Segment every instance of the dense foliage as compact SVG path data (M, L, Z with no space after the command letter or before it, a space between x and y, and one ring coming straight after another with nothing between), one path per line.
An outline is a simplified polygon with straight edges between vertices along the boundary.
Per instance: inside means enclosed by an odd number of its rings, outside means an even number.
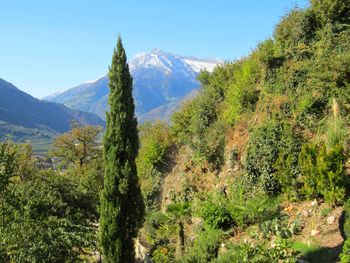
M189 189L192 208L191 216L197 223L189 222L185 230L196 236L194 240L188 237L183 262L295 262L296 256L289 239L298 232L300 221L288 223L279 207L281 201L299 201L316 198L334 206L341 205L348 196L349 185L346 167L349 145L348 135L350 102L350 7L348 2L343 0L310 0L310 6L304 9L295 8L283 17L275 29L273 37L260 43L250 55L237 61L229 62L216 68L212 73L202 72L198 78L202 87L198 96L184 104L180 110L173 115L170 130L173 141L179 146L190 150L189 157L191 161L182 175L186 184L177 194L181 195ZM154 247L153 259L157 262L170 262L176 245L169 233L161 236L153 235L152 243ZM214 234L223 231L244 231L258 224L257 242L253 244L243 244L227 248L224 243L229 237ZM221 188L201 192L196 184L188 182L195 173L197 182L209 180L208 170L216 174ZM275 248L270 248L259 235L268 239L275 238ZM200 167L202 172L199 176L194 167ZM201 243L201 236L206 236L207 242ZM161 228L168 226L164 221ZM230 178L232 172L235 179Z
M33 158L29 147L25 145L17 145L9 143L2 143L0 156L1 162L0 166L7 175L1 174L2 181L1 208L1 229L0 236L1 248L0 252L3 262L79 262L84 260L84 256L89 254L96 249L96 223L98 219L97 199L96 192L85 184L86 176L67 172L59 174L51 170L46 171L39 168L39 163Z
M109 73L110 91L106 133L103 140L103 152L99 142L100 129L95 127L74 127L72 131L58 137L51 152L53 163L50 169L44 169L39 161L34 159L28 146L5 143L0 144L0 262L65 262L94 261L98 250L96 228L100 224L99 243L105 262L132 262L135 256L134 239L142 225L145 211L145 221L138 237L138 252L143 247L153 262L295 262L300 258L293 243L304 226L300 213L291 217L292 202L317 199L311 203L325 202L328 207L320 217L327 215L337 206L344 204L344 237L348 239L350 233L349 196L349 158L350 94L350 7L347 0L311 0L308 8L291 10L276 27L272 37L262 42L247 57L218 66L212 73L202 71L198 78L202 86L198 95L185 103L173 116L170 124L160 122L146 123L137 127L132 96L132 81L121 40L117 44ZM345 241L341 261L349 263L349 240ZM314 208L303 211L307 218Z
M136 161L137 163L137 170L141 183L141 188L144 198L147 210L151 210L155 208L159 208L159 197L163 175L166 163L166 155L171 146L171 140L167 125L162 122L157 122L153 123L146 123L140 126L139 130L140 142L141 147Z

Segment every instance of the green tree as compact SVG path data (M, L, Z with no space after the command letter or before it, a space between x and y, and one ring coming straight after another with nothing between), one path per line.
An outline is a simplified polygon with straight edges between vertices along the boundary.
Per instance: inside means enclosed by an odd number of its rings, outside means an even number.
M342 24L346 24L350 23L350 6L348 0L311 0L311 7L314 11L320 23L323 25L327 23L331 23L335 24L337 23Z
M77 171L81 172L84 167L87 164L100 157L101 153L99 141L99 135L101 131L101 127L87 125L89 126L85 126L75 127L70 131L58 136L55 140L53 144L53 150L51 153L51 155L60 159L63 166L75 165Z
M107 127L103 142L105 169L104 188L101 194L100 223L100 241L105 262L133 262L134 258L134 245L133 240L137 235L139 229L143 223L144 205L138 180L135 161L138 151L139 143L137 129L137 121L134 115L134 111L135 107L132 95L132 79L130 74L126 56L120 36L117 42L117 46L114 52L110 69L108 74L110 91L108 100L110 108L110 112L106 114Z
M28 180L24 181L14 182L11 187L11 197L5 200L7 209L6 218L7 218L5 228L0 231L0 259L2 253L8 257L3 262L78 262L82 262L84 255L88 256L95 248L95 244L96 224L98 217L97 209L91 201L94 193L85 190L80 187L80 176L74 176L60 175L51 171L40 171L35 175L31 176Z
M16 168L16 152L14 148L8 143L1 143L0 146L0 189L1 211L1 225L3 229L5 226L5 201L9 184L11 179L15 174Z

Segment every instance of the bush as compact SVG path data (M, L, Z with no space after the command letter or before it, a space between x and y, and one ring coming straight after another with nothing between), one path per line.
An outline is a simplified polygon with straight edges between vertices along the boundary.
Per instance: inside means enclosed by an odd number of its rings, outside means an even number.
M308 10L294 9L284 17L282 19L276 27L274 34L274 37L276 41L278 46L284 51L290 51L294 47L301 43L308 44L315 34L315 21L314 14Z
M259 243L240 243L242 244L232 246L227 252L219 255L218 258L210 262L215 263L229 263L233 262L252 263L277 263L281 262L292 263L296 262L297 258L297 254L292 248L292 244L291 240L287 239L276 239L274 247L269 248Z
M198 213L203 219L206 224L207 225L213 228L225 230L236 226L240 228L243 228L249 225L256 224L276 217L279 213L279 207L276 199L268 196L259 189L261 187L252 185L246 178L246 176L240 176L233 181L226 194L226 195L215 192L206 196L206 200L199 203Z
M140 176L145 175L154 169L158 169L164 162L165 153L171 144L170 137L167 125L161 121L154 123L149 123L143 124L140 128L140 145L141 145L137 161L138 167L138 172Z
M225 235L221 230L206 228L203 232L199 233L194 242L193 246L189 248L184 256L180 261L182 263L191 263L195 262L200 263L206 263L217 257L219 250L220 245Z
M152 261L155 263L170 263L174 262L174 251L173 249L166 246L159 246L153 251L152 256Z
M349 2L346 0L311 0L311 7L312 9L315 13L318 20L320 24L324 26L326 23L341 24L349 24L350 22L350 9Z
M239 63L239 67L235 71L233 76L234 76L232 83L228 87L226 94L224 103L225 109L223 113L226 120L229 124L232 124L239 119L240 114L245 111L254 111L256 103L259 98L259 93L257 89L257 84L260 74L260 69L257 62L251 58L249 58Z
M340 262L343 263L350 263L350 240L346 240L343 246L342 253L341 251L340 258Z
M299 158L299 162L302 174L303 190L306 195L309 199L320 196L324 197L326 201L333 205L343 201L346 191L346 187L348 183L344 174L344 167L343 167L345 159L343 147L339 145L327 151L325 145L323 144L318 147L313 144L307 144L302 147Z
M235 222L230 213L227 209L225 205L217 203L215 203L211 200L209 200L202 203L199 211L199 215L203 218L205 223L212 228L226 230L230 228L235 225Z
M248 145L245 167L246 171L255 183L261 181L266 192L270 194L275 194L279 193L281 186L284 187L286 181L295 179L298 173L298 169L296 160L299 149L299 143L290 126L285 124L269 121L253 131L250 138ZM284 166L275 164L279 156L287 157L291 158L290 165L287 170ZM276 178L273 174L277 172ZM285 176L291 177L286 179Z
M167 125L162 122L158 122L154 123L149 123L143 124L140 128L140 143L141 145L138 156L136 160L138 175L140 179L141 187L147 210L153 210L157 205L157 198L159 194L163 174L162 171L165 161L166 153L171 145L170 137Z
M259 223L274 218L278 215L279 211L279 206L277 200L274 198L266 195L262 186L258 184L254 184L245 174L239 177L234 179L227 195L227 200L223 202L226 206L232 217L238 226L238 227L243 228L246 226Z
M226 128L223 122L219 118L220 106L224 98L224 91L230 82L232 68L229 63L223 67L217 67L212 73L202 72L198 78L202 84L202 88L196 98L189 102L185 103L181 109L173 115L172 122L172 133L176 141L190 146L193 151L196 162L200 164L207 164L216 169L220 167L223 162L224 149L225 143Z

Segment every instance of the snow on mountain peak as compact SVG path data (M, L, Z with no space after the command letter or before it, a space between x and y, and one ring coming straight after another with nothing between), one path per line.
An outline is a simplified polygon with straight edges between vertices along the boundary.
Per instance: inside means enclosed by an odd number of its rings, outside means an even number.
M186 70L191 69L193 72L198 73L202 70L206 70L212 72L216 66L223 63L223 61L219 59L200 59L190 56L179 56L172 53L165 52L160 49L155 48L149 52L136 54L132 59L130 63L130 70L133 72L141 68L149 68L154 67L159 69L168 74L169 74L175 70L179 70L179 67L186 69Z

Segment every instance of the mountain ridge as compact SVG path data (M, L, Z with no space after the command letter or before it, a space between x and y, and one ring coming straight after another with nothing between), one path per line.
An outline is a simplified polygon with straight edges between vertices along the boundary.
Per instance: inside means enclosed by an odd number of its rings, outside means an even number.
M136 54L129 62L130 71L133 77L133 81L134 87L133 94L136 106L136 114L140 122L147 121L147 113L161 106L172 108L170 104L180 101L184 98L192 91L200 87L199 83L196 78L202 69L211 71L218 65L223 64L223 60L219 59L199 59L192 56L181 56L169 52L165 52L159 49L153 49L152 51L143 53ZM74 87L43 98L45 100L62 103L71 108L94 113L104 120L106 108L109 89L107 74L94 81L89 81ZM161 116L154 116L158 119L168 119Z
M19 89L11 83L1 78L0 79L0 120L17 126L36 129L47 129L56 132L61 133L69 130L71 120L77 120L85 124L104 125L103 121L95 115L90 113L71 109L62 104L40 100L35 98Z

